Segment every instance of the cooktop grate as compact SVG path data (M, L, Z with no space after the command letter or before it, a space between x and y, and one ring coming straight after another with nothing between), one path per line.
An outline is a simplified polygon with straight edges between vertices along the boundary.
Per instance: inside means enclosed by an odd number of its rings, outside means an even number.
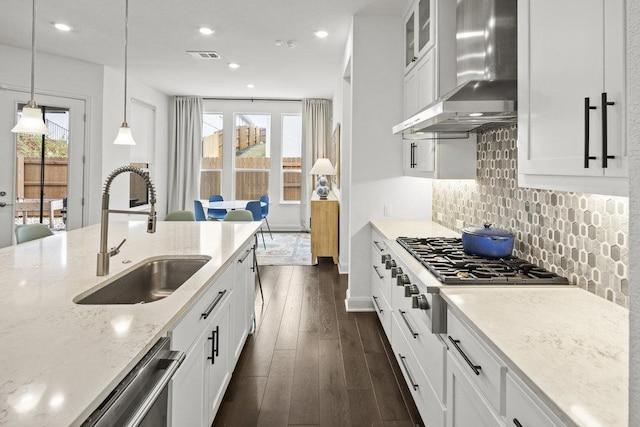
M399 237L395 240L410 253L441 282L447 284L506 284L510 285L525 284L569 284L567 279L545 269L516 257L493 259L464 253L461 238L445 238L439 237L423 238Z

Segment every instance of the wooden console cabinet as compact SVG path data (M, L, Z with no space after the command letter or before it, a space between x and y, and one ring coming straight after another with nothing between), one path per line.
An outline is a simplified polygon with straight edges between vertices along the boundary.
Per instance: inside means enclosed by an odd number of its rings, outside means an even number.
M339 203L333 192L330 192L326 200L321 200L314 190L311 200L311 251L312 263L316 263L317 257L332 257L334 264L338 264L338 223Z

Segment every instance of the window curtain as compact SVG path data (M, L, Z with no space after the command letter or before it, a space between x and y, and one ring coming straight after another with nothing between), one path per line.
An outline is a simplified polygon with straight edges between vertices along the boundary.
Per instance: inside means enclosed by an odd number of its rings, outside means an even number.
M173 105L170 135L168 189L168 206L169 212L177 210L193 210L193 200L199 199L200 179L200 165L202 154L202 140L203 116L202 97L187 97L175 96Z
M314 186L311 182L311 178L308 174L317 158L327 157L327 144L331 136L332 114L332 101L325 99L304 99L302 105L302 113L303 157L302 161L303 165L302 171L303 177L302 181L301 214L301 222L303 227L308 230L310 227L309 221L310 215L310 196Z

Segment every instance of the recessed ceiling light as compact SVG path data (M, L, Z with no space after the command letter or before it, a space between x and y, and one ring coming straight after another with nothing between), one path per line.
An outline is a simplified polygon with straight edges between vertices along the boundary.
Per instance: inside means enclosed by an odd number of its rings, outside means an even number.
M280 40L276 40L275 43L276 46L282 46L282 43L284 43Z
M286 46L291 49L295 48L297 46L297 42L294 40L289 40L286 42Z
M203 27L199 29L199 32L204 35L210 35L214 33L215 31L211 29L206 27Z
M483 116L483 113L478 112L476 113L470 113L469 116L472 117L478 117Z
M247 84L247 88L253 89L255 86L256 85L249 83L251 84Z
M55 23L54 26L58 30L66 32L71 31L71 27L65 24L61 23Z
M228 64L229 68L236 69L237 69L241 66L239 64L235 63L230 63Z
M325 38L328 36L328 32L324 30L317 30L319 31L315 31L314 34L317 38Z

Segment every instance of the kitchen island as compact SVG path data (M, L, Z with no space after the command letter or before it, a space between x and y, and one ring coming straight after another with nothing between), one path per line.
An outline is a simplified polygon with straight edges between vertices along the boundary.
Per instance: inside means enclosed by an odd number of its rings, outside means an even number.
M127 239L119 254L111 259L110 276L96 277L96 255L98 251L100 227L96 225L6 248L0 250L0 335L2 346L0 353L0 425L24 425L45 426L80 425L159 339L170 331L246 244L252 240L260 222L233 223L215 222L158 222L156 234L146 234L146 222L112 222L109 231L109 247ZM148 258L167 255L178 256L204 255L212 258L179 288L166 298L148 304L114 305L77 305L72 300Z
M446 396L443 400L449 425L464 425L451 414L465 405L456 407L454 389L460 390L467 385L456 382L461 378L471 385L465 389L473 392L481 412L496 414L488 421L477 419L475 425L514 425L514 408L521 409L511 392L519 387L526 391L520 395L533 395L530 407L539 407L548 424L525 422L521 425L616 426L628 426L628 335L629 313L626 309L575 286L521 286L484 286L456 285L444 286L415 259L394 240L399 236L418 237L460 237L457 233L430 221L408 221L376 220L371 222L373 232L383 237L387 246L399 260L410 269L414 277L429 287L440 287L439 294L447 303L448 333L439 334L441 345L447 348L444 366L446 373ZM473 374L467 365L477 364L478 373ZM462 351L471 355L467 361L460 357ZM415 353L417 359L426 360L426 355ZM460 351L452 344L453 340L461 347ZM416 338L409 335L409 343ZM481 363L481 355L488 364ZM461 369L456 371L459 360Z

